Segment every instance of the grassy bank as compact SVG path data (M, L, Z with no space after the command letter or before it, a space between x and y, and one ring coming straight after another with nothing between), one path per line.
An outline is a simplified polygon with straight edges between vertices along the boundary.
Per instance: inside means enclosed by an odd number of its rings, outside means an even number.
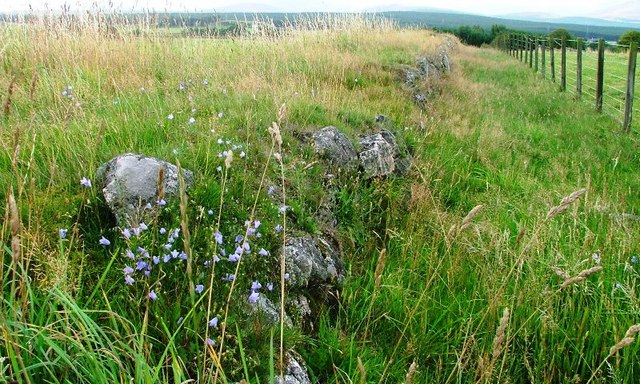
M0 131L0 194L4 207L0 351L4 378L28 382L200 382L227 381L268 382L279 370L280 330L258 317L244 315L252 282L273 283L276 289L260 293L278 304L281 299L278 249L286 236L330 231L317 217L332 197L322 179L327 170L303 139L316 129L332 123L353 139L373 129L376 114L390 116L396 134L413 154L414 164L408 176L369 181L346 175L336 175L335 215L347 269L346 280L329 304L319 306L312 318L294 318L297 328L283 330L284 349L293 348L306 359L313 382L633 382L638 375L638 344L610 350L638 320L639 157L637 136L620 134L619 123L570 98L503 53L462 47L451 53L453 65L440 94L422 112L401 85L402 69L444 44L446 37L355 19L310 23L311 28L226 40L168 38L163 34L106 36L88 25L78 31L41 25L3 27L0 84L5 108ZM125 151L168 159L196 172L196 182L189 194L161 209L140 236L126 237L104 207L100 190L79 185L82 177L93 179L98 165ZM187 259L161 263L131 285L124 282L127 251L161 257L167 246ZM263 235L250 241L253 252L239 263L211 261L224 249L231 252L236 235L247 237L246 220Z

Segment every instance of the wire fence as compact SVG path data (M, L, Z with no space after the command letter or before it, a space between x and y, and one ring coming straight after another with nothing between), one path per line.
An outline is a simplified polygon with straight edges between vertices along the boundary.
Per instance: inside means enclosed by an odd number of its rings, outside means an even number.
M640 103L635 102L635 84L639 76L636 67L638 46L634 41L629 45L607 43L603 40L593 41L544 38L521 34L512 34L498 42L499 47L524 63L547 79L557 83L561 91L571 93L576 98L593 104L597 111L606 113L617 119L622 124L624 131L640 130ZM636 121L632 120L635 115Z

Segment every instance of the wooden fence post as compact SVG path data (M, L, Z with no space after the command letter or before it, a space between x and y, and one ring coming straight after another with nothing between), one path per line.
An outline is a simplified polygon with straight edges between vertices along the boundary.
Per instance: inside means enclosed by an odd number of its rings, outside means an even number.
M635 77L638 46L635 41L630 44L628 67L626 96L623 128L625 132L629 132L631 127L632 120Z
M523 42L523 37L521 34L519 37L519 55L520 61L523 61L523 46L524 40Z
M567 42L565 37L563 37L561 41L561 82L560 87L562 92L566 91L566 71L567 59L566 54Z
M527 37L526 35L523 37L524 41L524 62L525 64L528 63L529 42L529 40L528 35Z
M533 54L535 45L535 41L533 37L529 37L529 67L532 68L533 68Z
M554 39L550 39L549 43L550 47L550 65L551 79L554 83L555 81L555 53L554 55L555 48L554 50L555 41Z
M597 73L596 96L596 112L602 112L603 102L604 75L604 63L605 45L605 41L602 39L600 39L598 45L598 58Z
M535 39L535 59L534 72L538 72L539 66L539 39L537 36Z
M542 40L541 45L541 55L542 53L541 60L541 70L542 78L545 79L546 77L546 44L545 40Z
M576 98L580 100L582 93L582 74L583 62L582 58L583 54L583 41L580 37L577 41L577 49L576 82Z

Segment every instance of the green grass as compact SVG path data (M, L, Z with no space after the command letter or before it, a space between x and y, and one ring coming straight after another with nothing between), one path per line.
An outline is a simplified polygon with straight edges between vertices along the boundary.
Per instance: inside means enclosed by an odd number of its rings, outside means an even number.
M639 243L640 183L637 133L623 134L617 121L576 100L502 52L457 46L450 54L453 66L438 95L421 111L401 84L400 70L441 45L446 37L367 24L356 18L349 23L273 36L216 40L148 35L115 41L92 30L45 30L42 25L0 30L10 49L4 52L0 86L5 91L15 78L9 111L0 122L0 194L3 204L0 335L3 380L26 382L237 382L268 382L279 373L280 340L305 357L313 382L404 382L413 362L412 382L601 382L635 382L639 347L636 342L609 357L609 351L638 320ZM281 234L273 228L286 224L286 236L329 233L341 243L347 274L340 288L331 291L327 301L314 302L311 318L292 316L297 326L282 330L259 316L246 315L251 281L273 282L277 289L262 294L279 304ZM98 166L120 152L140 152L174 161L197 173L194 187L146 223L150 229L128 240L105 208L99 189L79 186L81 176L93 177ZM398 140L410 150L415 163L408 176L366 180L354 175L336 174L330 189L323 180L328 170L303 139L318 128L332 123L353 139L372 130L377 113L391 117ZM182 231L170 248L190 254L191 270L182 262L162 263L130 287L122 282L127 249L163 256L168 238L159 228ZM270 256L247 255L237 264L222 260L213 270L203 264L221 251L214 234L222 232L228 253L236 235L246 234L245 220L261 220L261 239L251 239L252 251L265 248ZM557 215L547 215L566 196L584 187L586 192ZM331 200L338 228L329 228L316 218ZM597 266L584 280L562 288L567 279ZM266 129L276 121L284 143ZM67 85L73 85L74 100L61 96ZM220 153L231 148L234 154L230 165ZM237 276L233 285L220 279L231 272ZM102 235L112 240L110 247L97 244ZM65 240L58 237L59 228L70 229ZM278 212L282 203L290 207L286 216ZM159 295L155 302L147 299L151 289ZM198 284L205 286L203 294L194 293ZM206 326L216 316L219 327ZM206 337L217 343L206 348Z

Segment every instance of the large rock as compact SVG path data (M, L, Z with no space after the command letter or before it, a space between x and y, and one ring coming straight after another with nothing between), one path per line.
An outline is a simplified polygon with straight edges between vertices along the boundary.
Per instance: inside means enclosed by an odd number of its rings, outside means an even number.
M284 375L284 379L277 375L274 379L274 384L311 384L307 371L306 364L302 358L297 353L290 351L285 354L287 364L286 369Z
M159 193L158 188L160 171L163 170L163 178L162 182L165 201L179 194L179 187L178 168L174 165L162 160L137 154L128 153L115 157L98 168L97 175L98 183L102 188L106 203L115 215L119 222L128 222L132 224L141 219L146 208L149 204L153 207L157 206ZM193 183L193 172L182 168L184 181L187 188Z
M315 238L309 236L290 238L285 247L285 258L286 270L289 274L289 280L291 285L295 287L306 287L311 284L318 284L336 282L341 281L344 275L344 271L342 261L339 254L331 244L326 240L319 237Z
M313 134L314 146L316 152L331 163L336 166L343 169L354 169L357 165L357 154L353 145L346 135L341 132L334 126L327 126Z

